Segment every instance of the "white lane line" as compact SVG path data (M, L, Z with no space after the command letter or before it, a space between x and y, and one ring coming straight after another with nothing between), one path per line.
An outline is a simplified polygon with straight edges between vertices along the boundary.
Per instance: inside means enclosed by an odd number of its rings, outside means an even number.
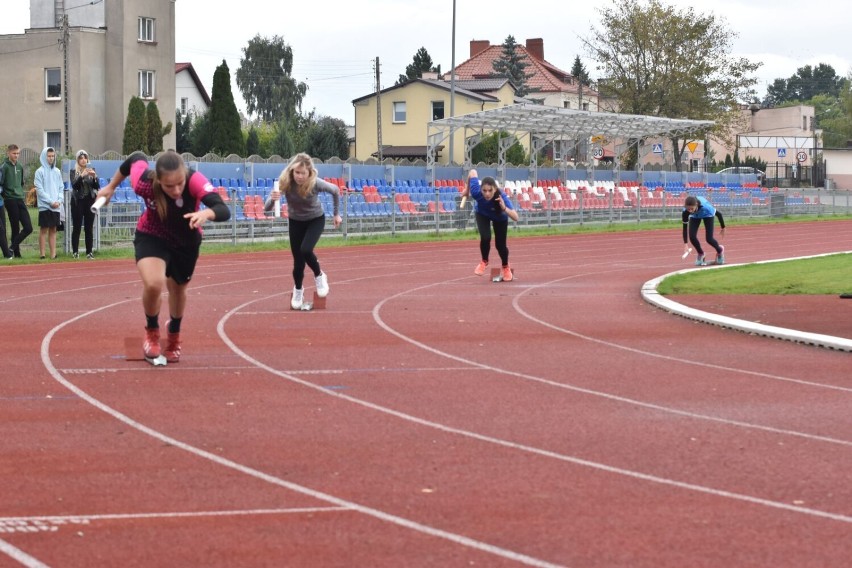
M271 367L243 352L225 333L224 326L233 313L257 300L252 300L224 314L217 328L224 342L236 353L258 367L272 374L305 387L402 420L444 432L484 442L614 474L668 486L801 514L852 524L852 516L829 512L713 488L625 469L488 436L430 421L353 397L298 378ZM390 333L409 343L420 347L427 351L479 368L600 396L678 414L779 433L789 433L786 431L714 418L670 409L575 387L568 387L539 378L492 367L445 353L403 335L385 324L378 315L382 305L390 299L438 284L428 284L386 298L374 307L374 317L378 325ZM789 432L791 434L813 439L821 438L796 432ZM852 443L829 438L824 440L847 445Z
M89 404L134 429L155 439L222 466L277 486L341 507L353 510L370 517L429 536L443 539L453 543L526 565L542 568L565 568L560 565L427 525L377 509L356 503L282 479L183 442L136 421L126 415L103 403L64 378L53 365L49 355L51 340L62 328L90 315L129 301L123 300L81 314L54 327L45 336L41 345L41 357L44 365L50 375L57 381ZM255 299L244 304L227 313L218 325L220 335L236 352L237 349L224 334L221 328L228 315L257 300ZM292 380L308 385L322 392L330 394L336 392L290 376ZM258 362L258 367L268 368Z
M138 513L77 515L0 517L0 531L5 528L25 527L35 523L44 523L56 526L72 524L87 524L93 521L116 520L170 519L181 518L195 518L241 516L276 515L282 515L329 512L350 511L348 507L294 507L296 508L273 509L235 510L214 511Z
M48 565L31 556L20 549L1 539L0 540L0 552L15 560L25 567L28 568L49 568Z

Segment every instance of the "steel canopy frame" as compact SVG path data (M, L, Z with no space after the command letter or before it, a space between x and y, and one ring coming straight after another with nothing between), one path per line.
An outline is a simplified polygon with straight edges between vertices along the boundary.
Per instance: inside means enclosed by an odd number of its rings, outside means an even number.
M552 140L563 139L578 141L601 135L608 140L621 139L635 139L639 141L650 138L679 136L684 137L713 127L714 121L678 119L614 113L585 111L525 103L490 110L478 112L429 122L427 130L428 146L426 159L434 180L436 147L460 129L464 129L466 141L470 139L477 141L486 133L504 131L515 139L525 135L530 137L531 167L537 170L537 151ZM465 143L465 167L471 167L471 151L475 143ZM505 151L500 151L498 167L502 174L505 170Z

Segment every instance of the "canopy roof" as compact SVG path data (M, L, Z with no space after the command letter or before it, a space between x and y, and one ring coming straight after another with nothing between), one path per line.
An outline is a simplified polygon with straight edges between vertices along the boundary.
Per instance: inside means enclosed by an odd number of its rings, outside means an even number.
M526 133L539 138L581 138L589 136L602 136L609 139L622 138L685 137L713 126L713 121L678 119L569 109L525 103L433 121L428 124L430 134L452 129L469 128L480 131L504 131L515 134Z

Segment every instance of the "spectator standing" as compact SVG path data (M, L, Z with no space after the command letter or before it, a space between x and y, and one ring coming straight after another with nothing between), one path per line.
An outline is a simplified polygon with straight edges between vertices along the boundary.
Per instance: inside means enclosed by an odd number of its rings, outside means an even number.
M85 150L79 150L76 155L76 162L75 167L69 171L69 180L71 187L71 204L72 230L71 238L72 254L74 258L79 258L79 244L81 229L84 233L86 257L93 260L93 239L95 214L92 209L100 184L96 171L89 163L88 155Z
M32 233L32 224L25 201L24 180L24 167L18 163L20 152L18 145L12 144L7 147L7 157L0 168L4 203L9 219L12 240L10 244L11 251L16 258L21 258L20 247L21 242Z
M55 260L57 256L56 247L56 234L61 220L61 210L64 204L64 186L61 173L56 164L56 153L53 147L45 147L40 154L41 166L35 171L34 184L36 188L38 214L40 259L45 259L45 243L47 239L51 258Z

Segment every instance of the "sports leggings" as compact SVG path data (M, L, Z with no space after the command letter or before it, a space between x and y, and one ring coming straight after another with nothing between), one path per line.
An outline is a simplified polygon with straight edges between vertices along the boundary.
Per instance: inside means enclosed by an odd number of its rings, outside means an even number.
M489 257L491 241L491 226L493 223L494 233L495 247L500 257L502 266L507 266L509 259L509 251L507 245L508 219L503 221L494 221L486 216L476 212L475 218L480 237L480 246L481 258L486 261Z
M702 221L704 221L705 229L705 239L708 245L714 248L719 253L721 253L721 249L718 243L714 237L714 217L706 218L689 218L688 234L689 240L699 255L703 255L704 252L697 237L698 231Z
M294 260L293 271L294 286L298 289L302 289L306 264L310 267L316 277L322 272L317 258L313 251L324 229L325 223L325 214L321 216L307 221L289 220L289 236L291 252Z

